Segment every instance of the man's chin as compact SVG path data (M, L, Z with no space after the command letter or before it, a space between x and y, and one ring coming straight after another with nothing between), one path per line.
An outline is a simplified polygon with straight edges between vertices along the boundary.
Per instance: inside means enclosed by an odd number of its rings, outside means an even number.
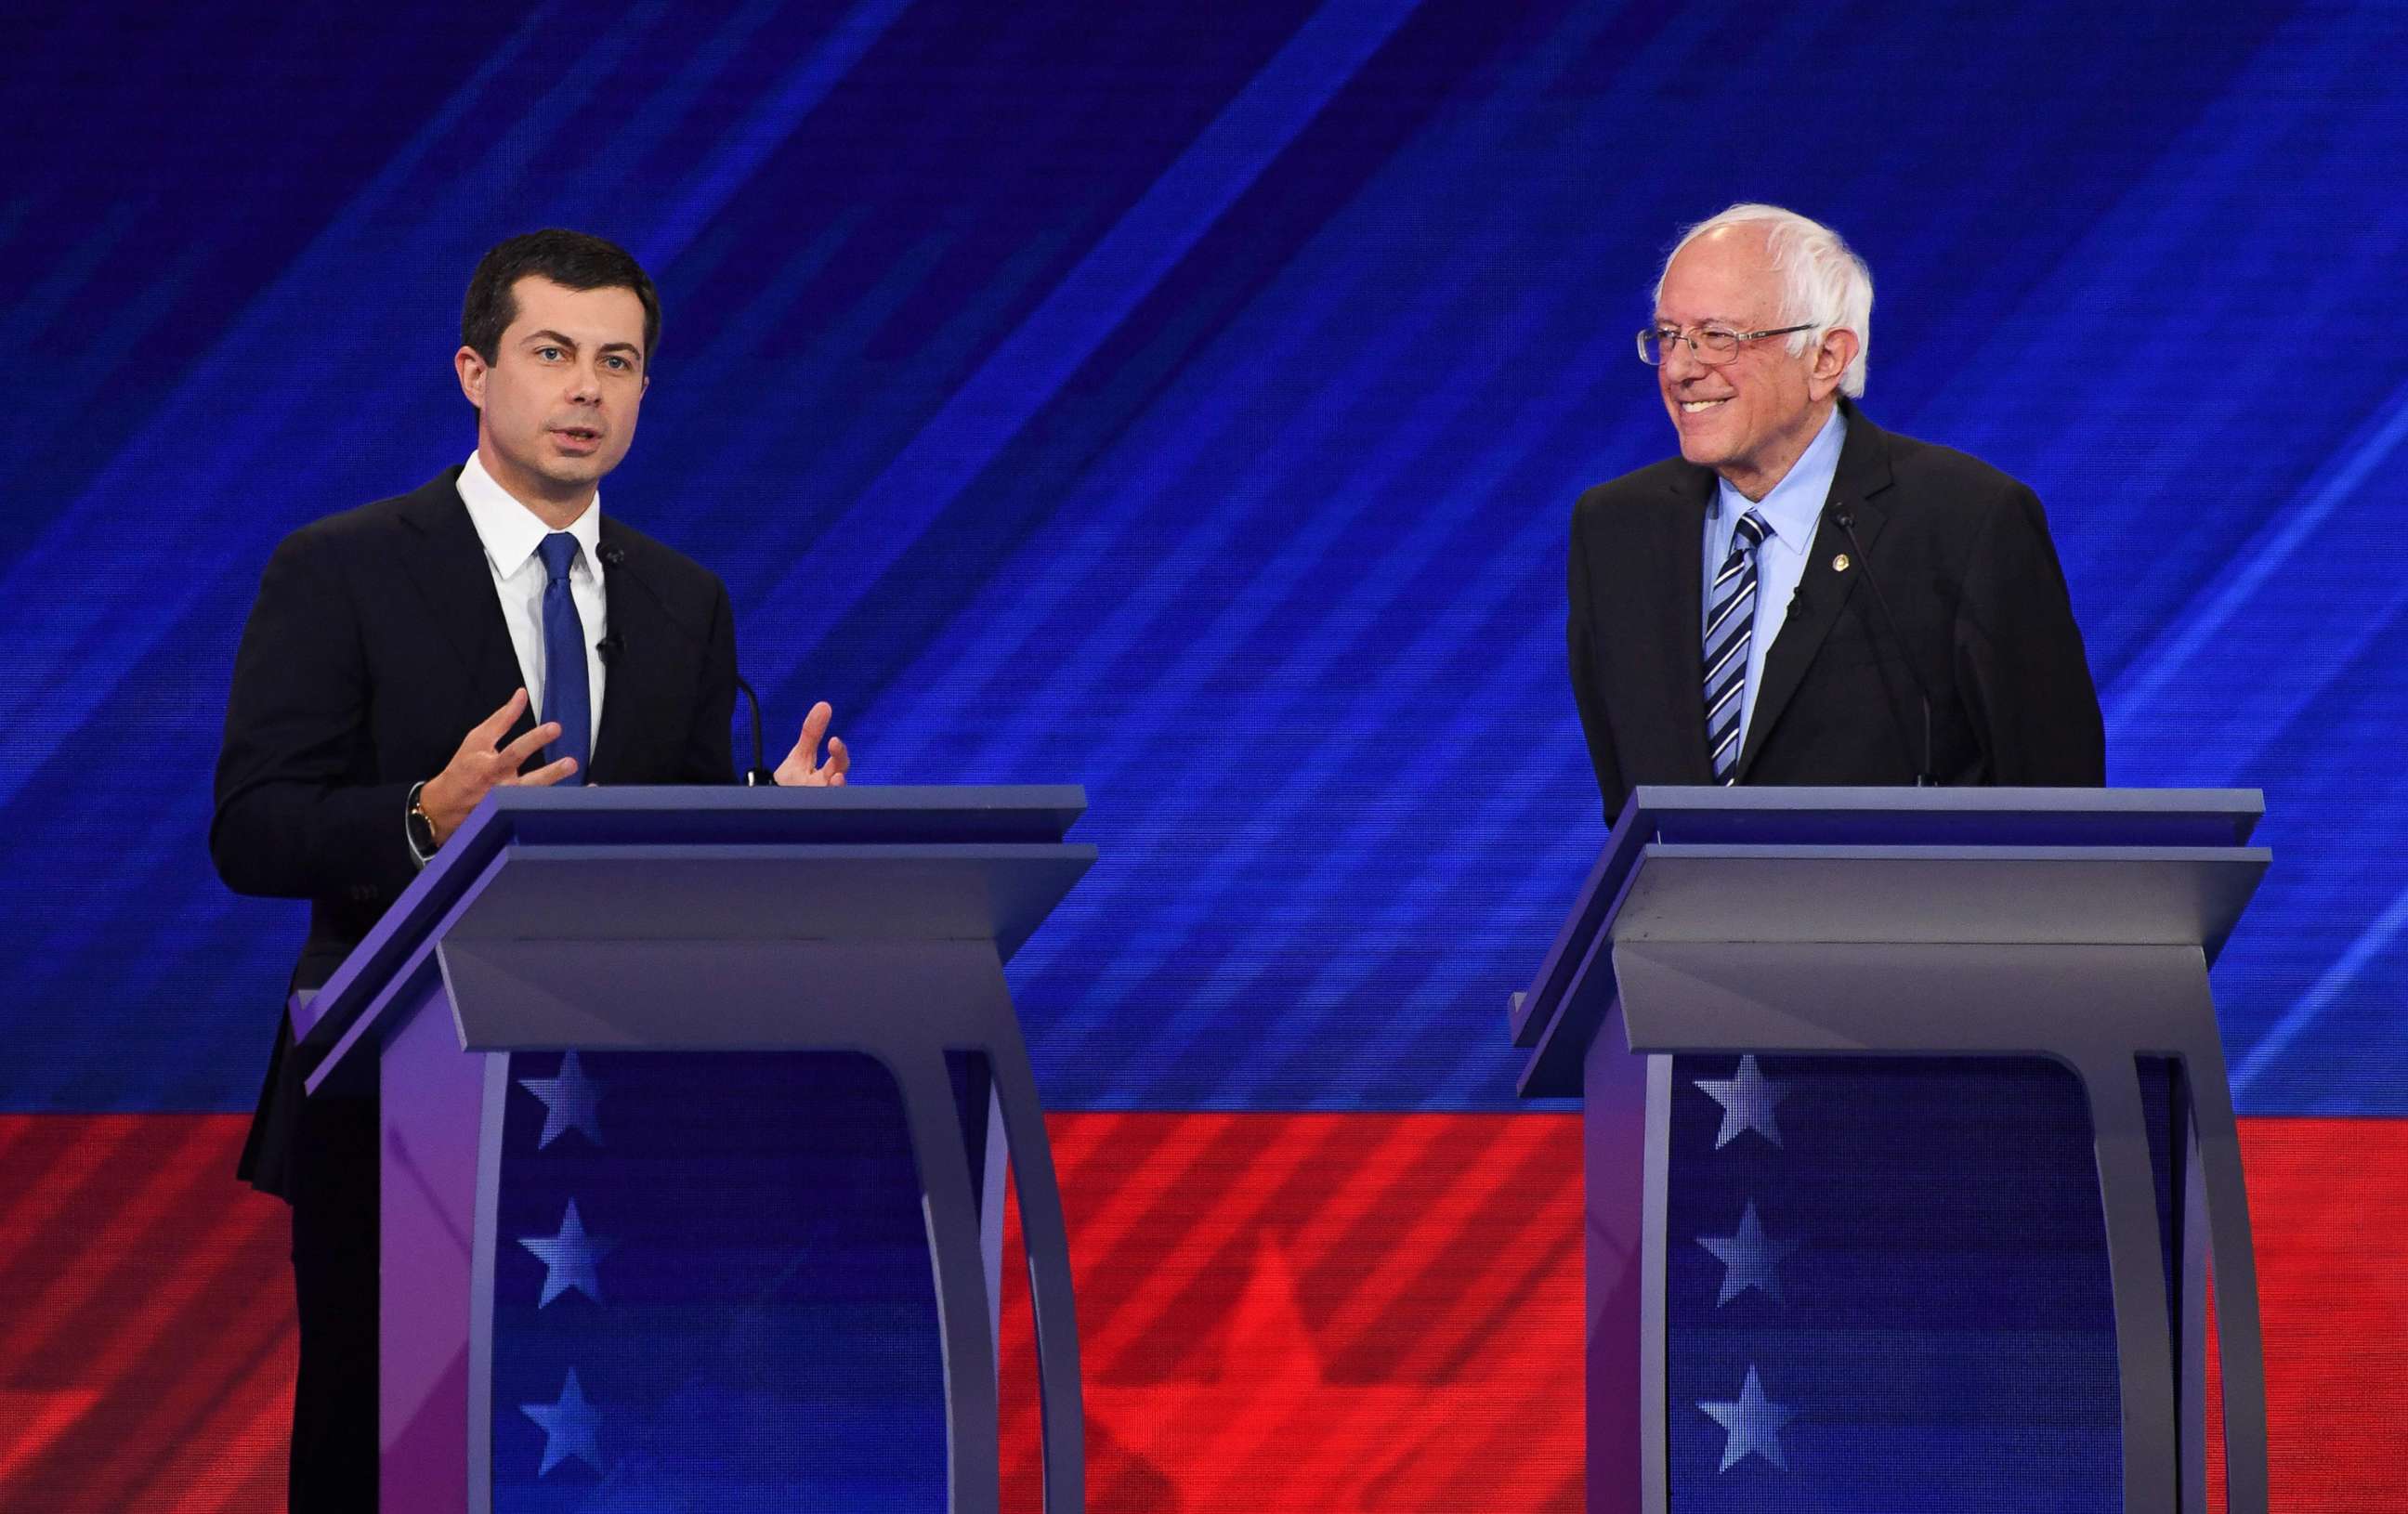
M1681 453L1684 460L1700 466L1715 469L1727 460L1727 449L1712 443L1701 436L1684 430L1680 432Z
M618 459L598 454L585 457L553 457L545 460L539 470L548 481L564 487L580 488L594 485L615 465Z

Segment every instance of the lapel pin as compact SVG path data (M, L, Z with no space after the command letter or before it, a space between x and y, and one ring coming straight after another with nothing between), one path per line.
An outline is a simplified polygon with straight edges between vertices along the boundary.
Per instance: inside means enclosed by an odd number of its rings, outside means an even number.
M1834 572L1843 573L1848 570L1851 564L1851 560L1846 553L1841 553L1834 556L1831 561L1831 567Z

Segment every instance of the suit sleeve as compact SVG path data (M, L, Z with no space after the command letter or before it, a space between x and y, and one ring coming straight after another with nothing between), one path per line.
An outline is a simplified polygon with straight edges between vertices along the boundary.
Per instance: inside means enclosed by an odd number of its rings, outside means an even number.
M2063 574L2040 502L2031 490L2017 482L1987 515L1970 558L1954 636L1959 683L1993 782L2012 786L2100 786L2106 780L2103 719Z
M1568 573L1568 629L1569 668L1574 699L1601 795L1604 820L1610 827L1618 817L1627 795L1601 693L1594 636L1595 617L1581 513L1576 507L1571 524Z
M406 888L415 872L405 832L408 782L360 783L356 776L374 767L368 753L368 676L355 605L344 585L331 542L306 529L283 541L267 565L237 650L216 778L209 850L221 878L238 893L281 897L384 899Z
M703 673L704 688L681 761L678 781L700 784L726 784L735 780L731 742L731 726L737 694L738 665L732 607L724 584L713 578L715 593L710 630L705 642Z

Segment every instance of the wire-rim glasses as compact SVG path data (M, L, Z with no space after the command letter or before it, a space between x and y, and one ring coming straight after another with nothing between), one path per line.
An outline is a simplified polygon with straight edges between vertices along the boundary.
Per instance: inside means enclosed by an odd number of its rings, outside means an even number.
M1789 335L1814 329L1815 323L1811 322L1780 328L1743 332L1714 325L1702 326L1692 332L1666 325L1649 327L1637 334L1639 356L1649 366L1660 366L1672 344L1686 342L1693 356L1707 365L1722 365L1733 361L1743 344L1766 337Z

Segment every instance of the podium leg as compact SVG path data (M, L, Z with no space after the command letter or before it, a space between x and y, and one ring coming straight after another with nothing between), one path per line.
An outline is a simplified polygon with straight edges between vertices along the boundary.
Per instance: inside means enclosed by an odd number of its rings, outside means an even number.
M1030 1283L1036 1334L1042 1425L1043 1507L1051 1514L1079 1514L1083 1508L1083 1407L1067 1226L1030 1063L1018 1038L988 1048L1017 1191Z
M2120 1390L2124 1503L2128 1511L2177 1508L2177 1460L2173 1364L2161 1243L2146 1118L2131 1057L2086 1059L2077 1068L2086 1086L2093 1121L2114 1313Z
M2197 1170L2203 1193L2215 1291L2217 1335L2224 1411L2228 1508L2234 1514L2264 1514L2270 1504L2263 1346L2251 1233L2236 1121L2220 1046L2193 1046L2187 1054L2198 1153Z
M939 1309L947 1399L949 1508L955 1514L995 1514L999 1503L997 1371L991 1329L980 1226L952 1080L941 1056L889 1063L902 1095L922 1189Z

